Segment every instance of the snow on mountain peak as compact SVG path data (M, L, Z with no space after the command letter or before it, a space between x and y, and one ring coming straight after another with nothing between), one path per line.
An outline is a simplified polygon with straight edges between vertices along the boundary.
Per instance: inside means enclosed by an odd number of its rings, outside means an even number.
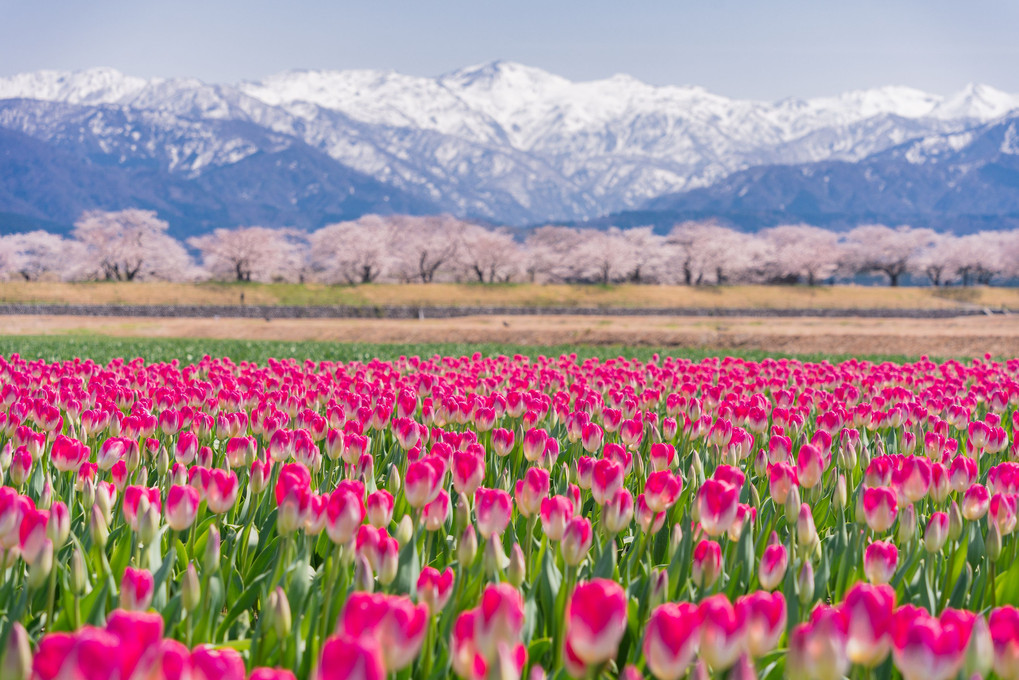
M1019 108L1019 96L1010 94L989 86L981 84L970 83L957 93L945 99L932 114L943 119L959 119L970 118L984 121L998 118L1013 110Z
M20 74L0 79L0 99L19 98L27 98L76 104L97 104L114 103L137 92L146 86L148 82L142 78L127 76L115 69L100 67L75 72L48 70Z

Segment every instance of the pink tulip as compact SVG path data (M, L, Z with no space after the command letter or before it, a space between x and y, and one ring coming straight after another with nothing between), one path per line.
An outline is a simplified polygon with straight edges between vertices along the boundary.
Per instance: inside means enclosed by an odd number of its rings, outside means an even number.
M550 476L548 471L541 468L531 467L525 473L523 479L516 480L515 489L515 497L517 508L522 516L529 517L540 512L543 500L547 498L550 488Z
M994 660L993 664L994 672L1003 679L1013 680L1019 677L1019 610L1012 606L1005 606L993 610L987 620L994 649Z
M592 525L587 518L580 516L574 516L566 523L560 546L563 558L567 565L576 566L583 562L589 551L593 542Z
M622 587L614 581L603 579L595 579L576 586L567 604L565 626L565 642L577 658L586 666L594 666L608 661L616 656L620 642L626 629L627 615L627 601Z
M233 509L239 490L239 482L235 472L216 468L210 471L208 484L205 490L207 506L213 514L223 514Z
M148 570L126 567L121 583L120 604L122 608L131 611L143 611L149 608L153 598L154 579L152 575Z
M478 532L485 538L489 538L495 535L501 535L508 525L512 514L512 500L507 492L497 489L490 489L482 487L477 490L475 497Z
M870 583L879 585L889 583L896 570L898 561L898 549L893 543L881 541L875 541L866 547L864 558L864 571Z
M471 497L484 481L485 471L485 463L483 452L469 451L456 451L453 455L452 473L453 485L457 492Z
M649 475L646 482L644 492L645 498L650 509L655 512L664 512L674 505L682 490L682 479L668 470L662 470Z
M891 643L891 625L895 603L895 593L889 585L871 585L864 583L857 583L847 593L841 607L847 622L847 654L851 662L868 667L873 667L882 662L888 655Z
M945 611L940 619L935 618L924 610L906 604L898 609L893 620L893 656L895 665L905 680L948 680L957 676L962 667L969 642L970 629L960 625L949 609Z
M337 632L363 641L367 640L379 643L386 668L391 672L398 672L412 663L419 653L427 630L428 610L426 604L415 605L408 599L402 596L356 592L349 596L340 615Z
M422 509L421 518L427 531L438 531L443 528L450 514L451 507L449 493L443 488L434 500L427 504Z
M474 623L474 639L480 654L490 661L496 658L500 644L518 644L524 623L524 603L521 594L511 585L506 582L487 586L481 597Z
M542 526L542 530L547 538L552 541L558 541L562 539L566 527L573 515L574 509L573 502L561 495L557 495L550 498L544 498L541 502L540 515Z
M601 519L606 532L612 536L625 530L630 524L634 515L634 502L632 494L625 488L617 491L615 495L606 502L602 509Z
M700 588L708 589L714 584L721 572L722 558L721 547L717 542L709 540L700 540L693 550L692 577L695 584Z
M742 610L737 611L723 593L706 598L699 606L701 623L700 655L714 671L722 671L733 665L742 651L746 636L746 628Z
M429 456L413 462L408 466L404 481L404 491L406 499L412 508L420 508L432 501L438 496L444 474L445 466L441 460L433 456Z
M780 592L770 593L757 591L738 599L735 606L738 620L742 620L745 628L747 650L751 656L759 658L769 653L777 647L780 638L785 631L787 614L785 598Z
M608 501L624 484L624 468L618 463L604 458L596 462L592 471L591 492L596 502L601 505Z
M786 672L790 677L805 678L837 679L845 676L849 666L849 660L846 654L847 623L842 612L834 608L821 605L815 608L811 615L809 622L797 625L790 634L786 664Z
M768 466L769 491L771 496L776 505L784 506L792 488L799 486L795 469L791 464L780 462Z
M123 513L128 524L134 531L138 530L139 513L152 506L158 511L162 510L160 491L157 487L148 488L134 485L126 487L124 491L123 508Z
M676 454L675 447L667 443L658 442L651 445L649 456L653 471L663 471L670 468L675 458Z
M685 603L667 603L658 607L652 612L645 629L643 651L649 669L657 680L677 680L684 676L696 656L700 641L700 628L701 614L697 604Z
M383 489L373 492L367 496L366 511L369 523L378 528L382 528L387 527L392 522L394 509L395 499L388 491Z
M982 484L973 484L965 491L961 507L962 513L964 518L971 521L976 521L982 519L987 513L990 503L990 496L988 490Z
M432 615L438 614L447 604L453 592L454 576L452 569L447 567L445 571L441 572L431 566L427 566L422 569L417 582L417 588L418 598L427 606Z
M863 506L866 523L875 533L884 533L892 527L896 518L898 508L896 494L892 489L885 487L873 487L863 490Z
M167 523L174 531L185 531L194 523L200 503L199 491L188 485L174 485L168 491L165 511Z
M739 494L739 489L731 484L713 479L707 479L699 489L697 499L700 525L709 536L719 536L726 533L736 518Z
M209 645L201 645L192 651L190 659L194 680L244 680L246 676L244 661L239 652L230 648L216 648Z
M350 542L363 522L366 512L363 500L364 488L359 482L345 480L341 482L329 496L326 508L326 532L332 542L338 545L344 545ZM390 504L389 511L391 517L392 509L392 496L389 500ZM389 525L387 521L383 526Z
M817 447L810 444L805 444L801 446L797 455L796 468L796 473L799 484L803 487L809 489L817 485L820 481L825 468L825 462L820 450Z
M762 588L768 591L778 588L783 581L789 562L787 549L784 545L776 543L767 546L762 556L758 573L758 577Z
M50 459L57 470L65 472L77 471L83 463L87 462L90 455L90 449L78 440L61 434L56 436L51 448Z

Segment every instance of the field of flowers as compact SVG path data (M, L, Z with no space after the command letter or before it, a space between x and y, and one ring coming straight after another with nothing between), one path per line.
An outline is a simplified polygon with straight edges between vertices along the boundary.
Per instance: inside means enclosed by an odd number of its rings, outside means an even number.
M341 362L272 360L259 364L206 357L190 362L0 359L0 679L233 680L384 678L692 677L775 678L901 677L916 680L1019 675L1019 568L1016 529L1019 488L1019 359L899 363L651 357L647 360L473 355Z

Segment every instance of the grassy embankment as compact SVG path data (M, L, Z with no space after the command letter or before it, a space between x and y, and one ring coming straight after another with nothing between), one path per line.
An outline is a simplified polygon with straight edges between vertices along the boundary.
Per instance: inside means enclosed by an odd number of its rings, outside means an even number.
M698 287L643 285L588 286L519 284L376 284L360 286L330 286L318 284L130 283L99 282L95 283L0 282L0 303L79 304L115 304L136 305L163 304L238 305L243 294L245 305L303 305L518 306L567 307L818 308L895 308L940 309L968 306L1019 309L1019 288L944 288L840 286L742 286Z

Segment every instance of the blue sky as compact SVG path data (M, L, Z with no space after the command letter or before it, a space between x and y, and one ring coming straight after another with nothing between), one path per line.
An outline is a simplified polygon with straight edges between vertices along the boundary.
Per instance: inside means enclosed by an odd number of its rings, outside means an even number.
M695 2L647 0L553 0L406 2L391 0L276 2L250 0L149 2L145 0L0 0L0 76L45 68L66 69L109 66L140 76L195 76L207 81L228 82L294 69L382 68L420 75L437 75L460 67L498 59L517 61L577 79L595 79L625 72L653 84L695 84L729 96L767 99L832 94L850 89L902 83L944 95L974 81L1019 93L1019 3L1014 0L706 0Z

